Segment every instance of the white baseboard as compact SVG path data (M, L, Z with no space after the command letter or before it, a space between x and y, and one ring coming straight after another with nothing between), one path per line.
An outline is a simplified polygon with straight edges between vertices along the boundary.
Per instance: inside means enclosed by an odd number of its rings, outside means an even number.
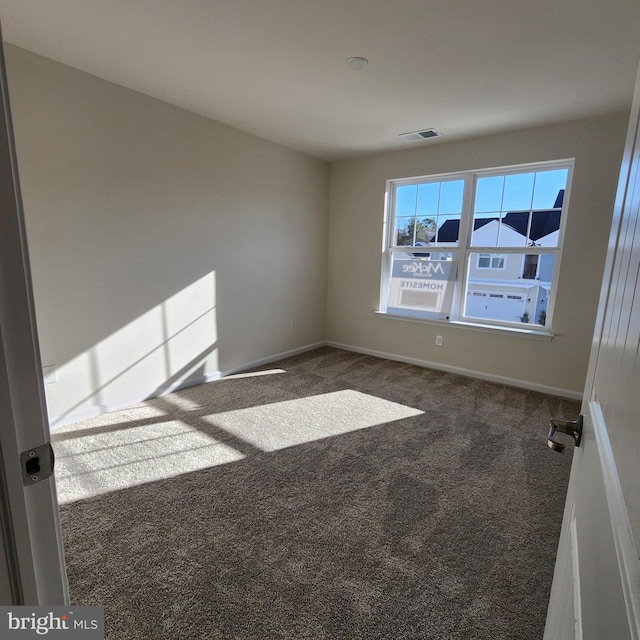
M321 341L315 343L269 356L240 365L228 368L223 370L220 377L224 377L273 362L290 357L327 345L326 341Z
M176 382L159 392L157 388L144 390L129 396L118 398L108 402L82 408L60 416L49 416L49 426L51 430L73 423L89 419L114 411L135 405L155 397L160 397L180 390L221 379L226 376L306 352L325 345L325 342L318 342L298 348L279 353L219 371L215 371L204 375Z
M326 345L336 348L401 362L427 368L479 379L515 387L582 401L582 393L574 391L507 377L490 374L482 372L409 357L343 344L327 340Z

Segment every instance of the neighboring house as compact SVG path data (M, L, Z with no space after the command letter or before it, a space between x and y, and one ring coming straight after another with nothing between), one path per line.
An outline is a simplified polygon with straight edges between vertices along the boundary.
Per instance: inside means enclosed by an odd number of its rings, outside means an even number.
M468 266L468 285L465 315L474 317L515 322L520 321L544 325L551 288L554 256L550 255L502 253L483 251L471 254L471 260ZM476 218L470 245L479 247L558 246L560 220L564 194L562 189L556 199L553 210L515 212L508 212L501 220L496 217ZM458 243L460 220L452 219L444 222L430 241L440 247Z
M545 325L547 306L551 288L554 255L483 253L473 254L468 273L468 288L465 315L499 320L529 322ZM489 246L495 242L498 233L498 246L533 245L532 241L506 223L492 220L473 232L472 245ZM548 244L552 244L552 238L537 238ZM549 235L556 235L556 247L558 230Z

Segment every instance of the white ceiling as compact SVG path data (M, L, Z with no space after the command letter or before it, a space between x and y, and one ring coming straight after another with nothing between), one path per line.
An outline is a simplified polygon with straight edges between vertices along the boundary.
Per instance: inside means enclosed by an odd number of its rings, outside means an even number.
M328 160L422 144L439 144L438 140L410 143L397 136L403 132L433 127L445 134L441 141L600 114L629 107L640 50L640 2L636 0L0 0L0 17L5 40L68 65L265 138ZM352 55L369 58L369 68L359 72L348 69L343 61Z

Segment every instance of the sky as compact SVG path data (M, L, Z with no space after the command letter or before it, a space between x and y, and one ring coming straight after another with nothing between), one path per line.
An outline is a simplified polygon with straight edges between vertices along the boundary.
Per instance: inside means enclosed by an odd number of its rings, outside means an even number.
M557 169L545 171L484 177L477 179L475 199L475 213L496 215L501 212L505 213L510 211L553 208L559 190L565 188L569 169ZM445 215L449 217L459 217L462 207L464 180L459 179L448 181L397 186L396 195L396 217L413 216L416 212L419 217L424 216Z
M509 212L552 209L560 190L565 189L568 177L568 168L532 172L479 177L477 180L474 201L474 214L477 219L501 217ZM463 204L464 180L454 179L445 181L417 184L405 184L397 186L395 200L396 229L406 228L407 223L415 215L419 218L437 218L438 228L448 219L460 219Z

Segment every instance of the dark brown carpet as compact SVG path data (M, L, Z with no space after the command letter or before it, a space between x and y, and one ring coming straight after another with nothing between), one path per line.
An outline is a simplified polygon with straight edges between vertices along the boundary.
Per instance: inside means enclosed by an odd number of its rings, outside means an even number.
M546 448L548 418L575 418L580 410L577 402L324 347L262 368L283 369L284 373L218 381L177 393L184 409L178 410L168 396L145 403L239 451L245 459L65 504L61 506L72 603L104 605L108 640L177 639L271 640L280 639L411 639L538 640L542 637L571 459L570 447L563 456ZM413 416L277 450L264 451L251 439L216 425L216 414L319 396L350 389L376 402L380 399L423 411ZM137 420L129 412L120 424L112 413L110 430L154 423L151 418ZM100 429L87 423L87 434Z

